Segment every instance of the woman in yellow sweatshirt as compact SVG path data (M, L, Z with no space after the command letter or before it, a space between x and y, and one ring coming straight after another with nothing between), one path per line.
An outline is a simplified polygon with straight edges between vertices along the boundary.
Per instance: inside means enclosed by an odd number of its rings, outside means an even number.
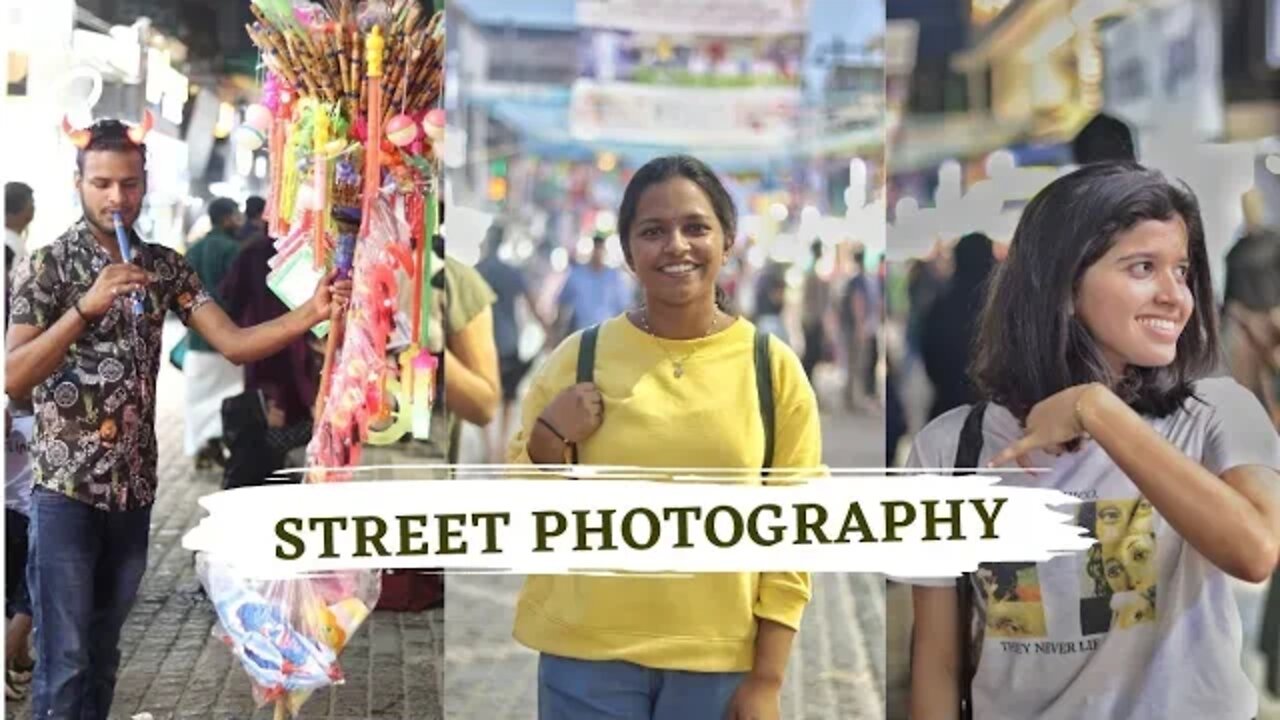
M704 164L688 155L659 158L643 166L628 184L619 210L619 232L626 262L643 288L644 305L599 325L592 383L575 383L582 332L565 339L535 378L523 404L522 426L508 453L513 463L562 464L576 453L580 463L681 468L744 468L744 481L759 482L767 451L757 387L752 324L726 311L715 281L735 239L736 209L724 186ZM600 718L645 720L778 718L784 669L811 589L808 574L786 572L697 574L675 577L530 576L517 607L514 635L521 643L539 652L539 717L543 720ZM783 342L768 338L774 417L771 468L793 474L820 466L821 440L817 403L797 356Z

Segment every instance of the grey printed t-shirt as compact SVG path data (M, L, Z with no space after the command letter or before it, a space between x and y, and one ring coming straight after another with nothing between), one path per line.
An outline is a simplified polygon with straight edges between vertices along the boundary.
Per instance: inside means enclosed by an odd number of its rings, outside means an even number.
M1053 468L1047 475L1005 475L1004 485L1054 488L1083 501L1069 508L1096 543L1089 551L1040 563L990 563L972 575L981 655L972 686L975 717L993 720L1106 718L1112 720L1164 720L1172 718L1250 719L1259 710L1256 692L1242 668L1242 627L1230 576L1213 565L1163 520L1100 446L1091 442L1076 453L1057 458L1036 452L1031 458L1035 466ZM1195 396L1173 415L1150 422L1158 433L1216 475L1245 464L1280 468L1280 440L1256 398L1232 379L1216 378L1196 382ZM968 406L938 416L916 436L908 466L923 468L952 467ZM1017 420L1004 408L992 405L984 416L982 463L1023 435ZM949 585L955 580L904 579L916 585Z

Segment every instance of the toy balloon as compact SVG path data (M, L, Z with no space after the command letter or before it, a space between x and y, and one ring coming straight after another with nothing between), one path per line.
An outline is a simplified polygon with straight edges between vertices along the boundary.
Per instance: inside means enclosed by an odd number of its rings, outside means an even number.
M394 145L398 147L405 147L414 142L418 135L418 126L412 118L403 114L398 114L390 119L386 128L387 139Z

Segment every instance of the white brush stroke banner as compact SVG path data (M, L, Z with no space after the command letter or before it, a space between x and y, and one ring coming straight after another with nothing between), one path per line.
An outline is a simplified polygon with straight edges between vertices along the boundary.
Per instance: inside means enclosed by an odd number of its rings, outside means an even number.
M711 471L673 475L675 482L654 482L655 469L590 469L591 474L608 480L459 479L438 481L361 481L243 488L205 496L198 501L210 513L182 539L184 547L232 565L248 577L281 578L309 572L408 567L523 574L590 572L685 573L723 571L871 572L903 577L953 577L984 562L1039 561L1088 548L1091 543L1068 510L1079 501L1054 490L1001 486L996 477L919 475L841 476L840 472L804 484L767 486L706 482L727 477Z

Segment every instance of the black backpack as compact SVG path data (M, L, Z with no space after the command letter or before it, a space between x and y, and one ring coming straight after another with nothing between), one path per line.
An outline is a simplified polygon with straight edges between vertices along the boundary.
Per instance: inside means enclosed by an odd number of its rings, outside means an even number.
M754 340L754 362L758 400L765 437L765 452L762 466L765 470L772 468L775 438L775 414L769 348L769 334L756 329ZM593 382L596 347L598 337L599 325L594 325L583 332L577 360L576 383ZM575 464L579 461L576 444L572 451L572 460Z

